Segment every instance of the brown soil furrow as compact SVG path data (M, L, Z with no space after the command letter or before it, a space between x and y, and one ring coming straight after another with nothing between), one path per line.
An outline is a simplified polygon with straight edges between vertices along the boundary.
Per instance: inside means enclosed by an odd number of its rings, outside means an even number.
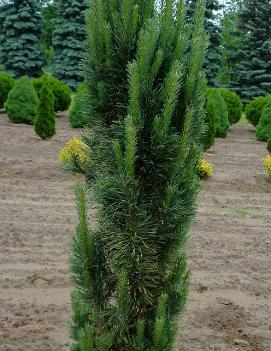
M233 126L228 138L217 140L215 147L207 152L205 157L214 164L214 176L203 183L197 219L191 231L188 248L191 273L190 293L186 311L180 321L179 334L176 343L176 350L183 351L271 351L271 337L270 319L271 313L271 261L270 257L271 245L270 237L271 217L271 182L267 177L261 161L266 154L265 144L256 141L254 128L245 126ZM68 351L69 341L68 323L70 319L70 293L72 288L68 273L69 242L76 222L73 188L79 177L62 172L58 159L59 151L72 136L79 135L82 131L71 129L67 121L67 114L61 114L57 121L58 133L52 140L43 141L36 137L31 126L9 124L4 114L0 114L0 351ZM90 221L94 225L94 218L91 210Z

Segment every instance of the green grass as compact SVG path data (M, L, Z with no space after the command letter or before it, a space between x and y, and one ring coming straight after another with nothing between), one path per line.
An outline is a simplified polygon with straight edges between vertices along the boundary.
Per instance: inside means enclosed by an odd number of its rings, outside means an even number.
M237 123L240 125L249 125L250 124L248 120L246 118L245 114L243 114L239 122Z
M231 212L242 217L244 217L249 213L248 208L244 207L241 203L240 205L232 206L234 207L229 208L230 212Z

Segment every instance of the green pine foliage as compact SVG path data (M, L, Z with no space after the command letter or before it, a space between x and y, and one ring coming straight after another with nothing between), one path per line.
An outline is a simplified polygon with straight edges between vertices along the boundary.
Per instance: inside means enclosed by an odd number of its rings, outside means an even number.
M8 73L4 72L0 72L0 108L4 108L4 104L7 99L9 91L12 89L15 83L15 81Z
M216 114L217 112L215 100L212 96L212 94L208 94L206 99L205 108L205 119L204 117L205 125L205 130L201 138L201 142L203 146L204 150L210 149L215 143L216 129Z
M241 9L239 16L238 31L232 34L241 39L239 45L238 50L232 53L231 62L233 68L232 75L232 87L242 98L245 102L249 102L255 97L267 95L271 90L271 39L270 35L271 21L271 4L270 0L245 0Z
M57 2L55 1L45 1L42 5L43 26L42 42L44 47L48 50L53 46L52 37L55 25L55 23L57 19Z
M46 60L46 65L44 69L45 71L49 71L50 72L52 68L53 54L54 52L52 39L53 33L55 26L56 21L58 17L57 10L58 9L57 2L56 0L38 0L41 4L42 10L41 14L43 18L42 35L41 40L43 49L44 49Z
M271 96L269 96L264 107L258 124L257 123L256 132L256 136L259 141L268 141L269 138L271 134Z
M23 123L32 124L37 111L38 101L38 97L35 90L33 85L31 79L25 76L17 80L14 86L10 91L8 95L8 98L4 106L6 110L8 117L12 123Z
M70 108L69 115L69 120L73 128L81 128L87 125L88 123L88 116L85 111L86 111L86 99L87 89L85 84L81 83L78 87L76 93L75 97L74 97Z
M261 117L263 109L267 101L268 97L269 96L261 96L256 98L248 104L246 106L246 117L249 122L254 126L256 127Z
M243 108L243 104L241 99L236 93L225 88L220 88L219 91L220 94L226 103L228 112L228 115L229 121L231 125L237 123L238 123L242 116Z
M51 88L48 78L44 76L42 86L40 92L39 101L36 118L34 120L34 126L36 134L43 139L48 139L54 136L56 131L55 130L55 122L54 99L54 95Z
M71 102L71 89L62 81L52 76L43 76L33 80L33 83L36 90L39 96L45 77L49 84L54 96L54 110L55 112L68 110L69 107Z
M271 134L270 134L267 144L267 149L271 154Z
M235 34L237 30L238 24L238 18L242 4L242 0L223 0L224 5L220 21L222 41L221 58L221 65L219 70L218 79L219 86L230 86L233 67L231 60L233 54L238 51L241 38L240 35Z
M55 24L53 35L54 58L53 73L56 77L66 82L71 88L75 89L79 82L83 80L83 72L81 63L83 55L83 52L85 45L86 30L85 25L85 17L84 12L86 8L85 1L71 0L58 0L58 18Z
M26 75L30 77L35 77L41 74L44 61L44 54L42 50L40 40L42 33L42 21L40 5L34 0L14 0L1 7L0 16L0 60L6 71L10 72L13 76L20 77Z
M177 328L177 317L186 304L189 275L187 266L185 244L194 214L199 183L197 167L201 154L200 138L202 134L205 97L205 80L202 69L206 39L203 29L204 1L198 0L195 24L191 29L193 34L192 43L184 16L184 5L182 1L161 2L161 6L158 10L154 0L129 0L123 1L93 0L87 15L88 47L86 62L86 81L91 129L83 140L90 148L91 167L87 171L86 184L76 190L79 220L72 243L71 270L75 289L72 296L73 313L72 334L74 341L71 351L91 351L98 350L123 351L172 350ZM87 204L93 195L97 212L97 228L89 228L88 221Z
M213 115L215 116L216 133L216 137L226 138L230 125L228 114L227 106L218 89L213 88L208 90L208 99L209 105Z
M222 7L218 0L206 0L206 7L205 16L204 27L206 31L209 36L209 43L205 58L204 68L205 70L208 83L211 86L218 86L218 73L220 69L221 65L221 58L222 53L221 48L222 39L221 34L221 29L218 23L218 12ZM187 0L188 6L187 15L189 19L194 12L197 0Z

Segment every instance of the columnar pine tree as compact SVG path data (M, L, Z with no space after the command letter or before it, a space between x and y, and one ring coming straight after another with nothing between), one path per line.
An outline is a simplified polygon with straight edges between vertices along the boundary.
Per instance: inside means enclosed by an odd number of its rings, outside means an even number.
M65 81L71 88L75 88L83 78L83 74L81 64L85 43L86 34L85 23L85 17L84 12L86 8L85 0L77 1L79 0L58 0L58 16L53 33L54 61L53 70L54 75L60 79Z
M36 118L34 120L34 126L36 134L43 139L47 139L52 138L55 134L55 119L54 102L55 98L50 85L48 78L45 76L43 79L42 87L39 93L39 101Z
M207 79L210 86L217 86L218 84L217 79L219 70L221 66L221 61L222 49L221 45L222 39L221 34L221 30L218 23L218 12L222 7L218 0L206 0L206 7L205 16L204 27L209 36L209 43L206 54L204 66L206 74ZM197 0L187 0L188 5L188 9L187 13L188 19L192 17L190 16L194 13Z
M242 37L239 48L231 57L231 63L233 67L232 78L232 87L242 96L243 100L247 102L258 96L265 95L271 92L271 38L270 34L271 22L271 4L270 0L245 0L244 4L239 16L239 21L238 30L234 35Z
M36 1L37 0L13 0L4 5L0 12L0 53L1 61L5 69L15 76L20 77L26 75L32 77L40 75L42 71L42 67L44 63L44 54L42 50L40 41L42 26L42 18L40 14L40 7Z
M81 351L101 350L124 351L171 350L176 333L177 317L186 302L189 275L186 260L185 245L190 225L195 213L195 201L198 188L197 165L201 155L198 143L201 136L204 105L205 80L202 70L206 40L203 30L204 0L198 1L191 43L189 29L185 20L183 1L161 1L157 9L155 0L92 0L87 16L88 46L86 61L86 82L88 93L91 132L83 139L89 148L91 162L87 171L86 185L77 188L77 197L79 221L72 243L71 272L74 285L72 335L75 341L72 350ZM97 228L89 229L86 202L93 194L97 209Z

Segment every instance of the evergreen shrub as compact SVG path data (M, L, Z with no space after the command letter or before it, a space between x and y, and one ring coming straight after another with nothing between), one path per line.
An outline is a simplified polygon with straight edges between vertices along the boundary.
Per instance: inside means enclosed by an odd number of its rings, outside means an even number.
M59 160L64 164L62 165L68 164L73 162L72 160L73 158L77 158L81 164L86 162L87 153L86 150L86 145L79 139L75 137L73 137L61 150L59 154Z
M189 31L184 16L184 1L164 1L142 0L114 1L95 0L90 2L86 23L88 31L86 65L86 76L88 111L90 118L90 129L84 137L84 143L89 146L90 164L84 186L77 187L78 221L71 245L71 273L74 289L72 296L73 319L72 324L73 351L148 351L173 351L179 316L186 304L189 276L185 246L190 226L195 214L199 181L197 166L201 156L200 138L202 134L205 97L205 78L202 68L207 37L203 29L204 11L204 0L198 0L194 24ZM88 224L88 208L91 198L95 198L96 224L92 229Z
M268 96L259 96L261 97L256 97L253 101L246 105L246 117L249 122L255 127L256 127L259 121L264 107L267 101Z
M205 113L204 117L205 125L205 130L201 138L201 142L203 146L204 150L206 150L210 148L214 145L215 141L216 131L216 110L214 100L207 95L206 101L205 104Z
M268 175L271 177L271 155L266 156L263 160L264 164L264 165L266 169Z
M256 132L256 136L259 141L268 141L269 138L271 134L271 96L268 96L268 97L265 104L258 124L257 123Z
M45 79L47 79L54 96L54 110L55 112L68 110L69 107L71 102L71 89L62 81L52 76L49 76ZM35 88L39 97L40 93L40 92L45 76L41 76L41 77L34 79L33 82Z
M15 81L8 73L4 72L0 72L0 108L4 108L4 104L7 99L9 91L12 89L15 83Z
M58 9L58 15L54 27L52 39L54 50L52 73L58 78L64 81L74 90L75 90L79 83L83 81L83 68L81 64L85 47L86 31L85 14L89 1L67 0L59 0L56 2Z
M39 101L36 118L34 120L34 126L36 134L43 139L48 139L52 137L55 133L55 122L54 99L54 95L51 89L48 78L44 76L42 86L39 93Z
M267 149L271 154L271 134L270 136L267 143Z
M218 91L226 103L228 112L228 115L229 121L231 125L237 123L241 119L243 110L243 104L241 99L236 93L225 88L220 88Z
M4 67L5 71L10 72L13 76L18 77L26 76L33 77L37 77L41 74L45 59L41 44L42 28L42 23L41 6L40 1L32 0L14 0L12 1L0 1L0 60Z
M86 94L87 92L85 83L81 83L78 87L76 93L76 94L73 99L70 107L69 116L69 120L73 128L81 128L87 125L88 123L88 116L86 113L86 106L85 108L86 100Z
M206 179L213 175L213 165L205 160L203 159L201 159L198 164L198 174L201 179Z
M6 110L8 117L12 123L23 123L32 124L37 111L38 101L38 97L33 85L31 79L25 76L17 80L14 86L10 91L6 102L4 106Z
M91 152L89 152L89 147L85 144L83 140L73 137L61 150L59 154L59 159L63 167L66 171L81 173L86 176L87 170L90 166L91 162Z
M212 88L213 89L208 89L207 98L207 103L208 107L211 111L211 112L215 117L215 122L216 132L215 136L218 137L225 138L227 135L230 125L228 116L228 112L226 103L220 94L218 89Z
M237 27L231 35L238 38L238 44L231 53L229 58L231 65L231 85L233 90L237 92L245 103L249 103L256 97L270 94L271 88L271 41L270 32L271 22L270 17L271 7L270 0L247 0L243 1L235 1L231 3L234 9L233 3L236 3L238 10L236 11L238 15L237 20Z

